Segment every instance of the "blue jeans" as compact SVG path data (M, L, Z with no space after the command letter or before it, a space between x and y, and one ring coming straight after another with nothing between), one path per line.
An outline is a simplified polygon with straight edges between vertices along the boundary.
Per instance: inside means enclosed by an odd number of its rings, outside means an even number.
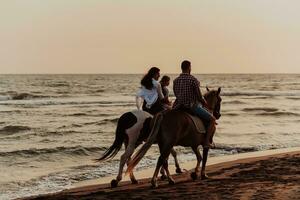
M207 128L211 121L213 117L211 113L209 113L204 107L203 108L201 104L197 104L199 105L192 107L192 109L191 109L193 113L199 117L199 118L203 120L204 124L206 127Z

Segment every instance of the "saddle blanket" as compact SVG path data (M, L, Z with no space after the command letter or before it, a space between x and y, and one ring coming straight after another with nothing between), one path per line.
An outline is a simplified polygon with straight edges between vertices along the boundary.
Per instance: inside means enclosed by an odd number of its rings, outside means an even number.
M204 125L202 121L199 117L191 115L192 114L188 114L188 115L192 120L196 128L197 132L197 133L204 134L206 133L206 130Z

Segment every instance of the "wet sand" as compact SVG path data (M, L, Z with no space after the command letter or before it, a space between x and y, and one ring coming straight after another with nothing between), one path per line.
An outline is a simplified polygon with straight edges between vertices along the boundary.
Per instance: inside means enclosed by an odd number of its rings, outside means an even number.
M103 184L83 186L63 191L58 193L26 198L38 200L47 199L80 199L84 200L91 199L219 199L226 200L241 199L245 200L250 199L276 199L280 200L285 199L300 199L300 150L295 151L265 155L263 153L259 156L240 159L210 165L206 168L209 179L205 180L199 180L193 181L190 176L191 170L179 175L172 175L175 181L175 185L170 185L165 181L160 180L158 188L152 189L150 186L150 178L139 179L139 184L133 185L127 181L121 182L119 187L111 189L109 183ZM150 173L146 173L147 177L151 177L153 172L153 168Z

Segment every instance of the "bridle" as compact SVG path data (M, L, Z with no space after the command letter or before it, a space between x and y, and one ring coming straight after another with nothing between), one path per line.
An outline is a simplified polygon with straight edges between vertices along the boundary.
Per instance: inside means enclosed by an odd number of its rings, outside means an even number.
M219 107L220 106L217 105L221 103L221 99L217 96L218 94L218 92L216 91L208 91L204 96L205 99L208 103L209 98L217 98L217 101L212 103L212 105L208 105L208 107L207 108L210 113L217 118L216 116L220 116L219 109L220 111L220 107L218 110L215 109Z

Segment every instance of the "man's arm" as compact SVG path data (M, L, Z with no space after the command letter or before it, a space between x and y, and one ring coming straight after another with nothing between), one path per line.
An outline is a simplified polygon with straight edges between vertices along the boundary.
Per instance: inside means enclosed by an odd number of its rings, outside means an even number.
M205 107L208 107L206 100L203 98L200 88L200 82L197 80L195 80L195 89L198 101Z

